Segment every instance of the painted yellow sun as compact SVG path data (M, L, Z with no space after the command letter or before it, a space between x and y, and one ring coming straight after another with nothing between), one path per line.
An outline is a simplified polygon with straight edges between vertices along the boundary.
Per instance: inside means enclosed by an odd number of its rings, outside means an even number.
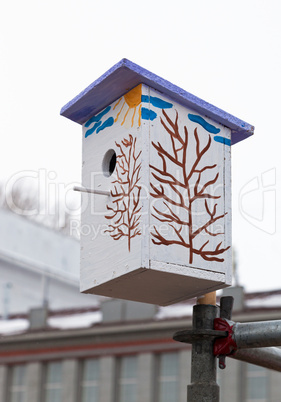
M126 121L126 120L131 118L131 127L133 127L135 118L137 112L138 120L139 127L141 123L141 105L142 85L140 84L131 90L118 100L113 109L114 109L121 105L117 115L114 121L117 122L119 118L123 118L121 125L123 125Z

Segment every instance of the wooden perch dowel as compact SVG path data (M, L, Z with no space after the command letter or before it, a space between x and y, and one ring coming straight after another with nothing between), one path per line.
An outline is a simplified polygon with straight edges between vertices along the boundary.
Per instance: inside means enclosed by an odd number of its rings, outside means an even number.
M73 190L76 191L84 192L89 193L97 194L101 195L110 196L110 191L106 191L93 189L90 189L82 187L74 186Z

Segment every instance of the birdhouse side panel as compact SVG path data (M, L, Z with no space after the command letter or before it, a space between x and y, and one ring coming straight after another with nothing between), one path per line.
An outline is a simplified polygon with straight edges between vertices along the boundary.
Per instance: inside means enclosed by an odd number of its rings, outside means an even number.
M114 102L98 114L89 119L83 126L83 154L82 183L84 187L102 192L106 194L83 194L82 207L81 248L81 291L90 291L94 293L94 288L134 271L142 266L142 213L143 207L141 194L142 190L142 161L143 157L141 119L141 85L135 89Z
M165 264L184 266L226 274L226 281L230 284L231 256L231 195L230 154L231 134L229 129L162 96L154 90L150 88L150 99L157 97L163 102L169 102L173 105L168 109L163 109L151 123L150 132L150 225L151 229L150 252L151 266L162 266L158 262L162 264L165 271Z

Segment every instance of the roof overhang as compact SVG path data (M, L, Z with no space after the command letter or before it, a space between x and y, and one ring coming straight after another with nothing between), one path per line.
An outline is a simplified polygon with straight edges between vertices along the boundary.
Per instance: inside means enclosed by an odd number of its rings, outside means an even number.
M251 136L254 132L254 126L251 125L197 97L164 79L126 59L123 59L110 69L62 108L60 114L81 125L85 123L88 119L102 110L111 103L122 96L136 86L142 83L155 89L182 105L187 107L202 115L207 117L231 129L231 139L232 145Z

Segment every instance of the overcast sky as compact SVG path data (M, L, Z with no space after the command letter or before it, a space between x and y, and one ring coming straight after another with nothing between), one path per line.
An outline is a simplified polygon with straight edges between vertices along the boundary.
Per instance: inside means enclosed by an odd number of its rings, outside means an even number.
M240 283L249 291L281 288L281 265L279 259L281 241L280 228L281 214L279 198L281 161L280 157L281 29L280 19L281 11L280 0L237 0L233 2L210 0L192 1L144 0L140 2L125 0L114 1L66 0L16 0L12 2L2 2L0 16L0 48L1 60L0 89L1 109L0 182L12 181L20 171L22 175L33 175L35 184L37 178L56 193L62 193L64 186L69 187L80 182L81 168L81 127L59 115L61 107L121 59L125 57L214 105L255 126L255 136L232 147L233 244L237 252Z

